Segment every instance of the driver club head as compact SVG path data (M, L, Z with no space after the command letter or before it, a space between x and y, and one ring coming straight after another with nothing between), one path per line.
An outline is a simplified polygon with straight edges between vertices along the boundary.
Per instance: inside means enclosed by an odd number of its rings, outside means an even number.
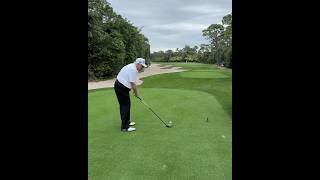
M167 125L166 123L166 127L169 128L173 127L173 125L171 121L169 121Z

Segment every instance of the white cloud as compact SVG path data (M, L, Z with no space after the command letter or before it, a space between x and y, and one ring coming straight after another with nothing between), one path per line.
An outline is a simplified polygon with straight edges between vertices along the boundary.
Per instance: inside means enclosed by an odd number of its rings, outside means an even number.
M170 24L166 24L152 25L151 28L154 29L163 30L167 30L184 31L200 31L208 27L207 26L207 25L195 23L172 23Z
M151 47L151 52L155 51L171 49L182 48L187 44L191 46L198 45L202 43L208 43L202 35L202 30L206 28L211 24L221 23L222 17L232 12L232 0L168 0L106 0L112 4L111 5L116 13L119 14L132 22L134 26L143 27L142 32L149 40Z
M219 9L215 7L208 5L199 5L195 6L186 6L178 8L178 10L183 11L185 11L189 13L206 14L218 14L218 13L220 14L225 12L225 9Z

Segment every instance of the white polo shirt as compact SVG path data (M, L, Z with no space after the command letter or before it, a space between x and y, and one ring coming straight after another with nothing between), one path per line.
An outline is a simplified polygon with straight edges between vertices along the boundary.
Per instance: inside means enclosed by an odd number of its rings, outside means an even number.
M128 88L130 89L132 88L130 82L134 82L138 79L137 78L138 71L134 62L123 67L120 71L117 76L117 80L122 84Z

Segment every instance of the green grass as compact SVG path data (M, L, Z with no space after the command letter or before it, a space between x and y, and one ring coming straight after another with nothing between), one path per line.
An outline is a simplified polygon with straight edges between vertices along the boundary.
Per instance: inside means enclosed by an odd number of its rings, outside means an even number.
M208 78L212 79L221 78L228 78L228 76L218 72L214 71L192 71L183 73L179 74L183 77L192 78L204 78L204 79Z
M193 64L171 64L181 66L190 71L177 73L165 74L147 77L143 79L144 83L139 88L142 98L166 121L171 121L175 124L173 128L165 128L162 124L143 104L131 96L132 107L131 112L131 119L136 122L137 132L125 133L120 132L120 117L116 97L113 88L92 91L88 92L89 100L89 180L114 179L133 180L192 179L215 179L219 180L232 179L231 162L232 143L231 132L232 123L231 118L231 70L225 69L216 69L213 65Z

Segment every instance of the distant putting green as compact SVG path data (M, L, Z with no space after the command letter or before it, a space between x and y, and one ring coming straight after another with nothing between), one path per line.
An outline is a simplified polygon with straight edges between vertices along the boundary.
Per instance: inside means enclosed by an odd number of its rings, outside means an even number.
M214 78L225 78L229 77L221 73L214 71L188 71L190 72L186 72L179 74L183 77L192 78L211 78L209 79Z
M232 155L232 149L231 92L231 70L220 70L211 65L204 65L200 64L192 65L182 64L191 70L202 70L197 67L209 68L212 72L202 75L204 77L191 77L190 71L152 76L142 79L144 83L140 86L140 93L143 98L156 112L163 120L173 122L174 128L166 128L142 103L132 96L131 101L132 105L131 114L131 119L136 122L137 132L126 133L120 132L120 115L115 94L113 88L92 91L88 92L89 102L89 125L89 180L116 179L131 180L194 179L216 179L221 180L232 179ZM206 77L216 75L216 78Z

